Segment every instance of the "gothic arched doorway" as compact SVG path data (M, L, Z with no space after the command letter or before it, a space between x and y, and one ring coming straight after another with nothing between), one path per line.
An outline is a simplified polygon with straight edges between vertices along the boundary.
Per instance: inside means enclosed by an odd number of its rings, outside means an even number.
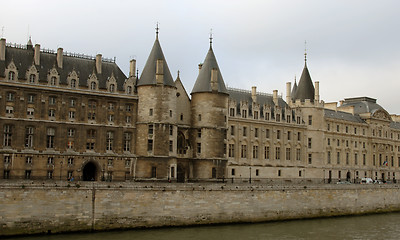
M93 181L97 180L97 172L98 172L96 164L92 162L88 162L83 168L82 172L83 174L83 178L82 176L83 181Z

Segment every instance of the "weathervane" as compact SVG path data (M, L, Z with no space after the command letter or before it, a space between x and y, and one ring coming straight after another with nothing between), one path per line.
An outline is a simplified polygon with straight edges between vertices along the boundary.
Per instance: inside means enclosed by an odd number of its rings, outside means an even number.
M305 63L307 60L307 45L306 47L307 42L306 41L304 42L305 48L305 52L304 54L305 58Z
M156 23L156 29L155 27L156 31L156 39L158 39L159 29L159 22Z
M209 37L210 41L210 47L212 47L212 42L213 38L212 27L210 30L210 39Z

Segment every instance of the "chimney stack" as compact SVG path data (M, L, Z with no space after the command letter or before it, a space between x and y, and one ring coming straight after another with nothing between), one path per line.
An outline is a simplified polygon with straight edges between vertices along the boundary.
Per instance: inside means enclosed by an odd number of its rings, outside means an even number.
M35 65L40 65L40 44L35 44L34 57L34 61Z
M58 48L57 51L57 60L58 68L63 68L63 48Z
M291 101L291 82L287 82L286 85L286 101L288 105Z
M252 100L255 104L257 101L257 94L256 89L257 87L256 86L252 86L252 90L251 94Z
M102 54L97 54L96 57L96 70L98 74L101 74L102 72Z
M319 81L316 81L315 84L315 101L318 102L319 102L320 98L319 91Z
M278 90L273 90L273 101L276 106L278 105Z
M0 41L0 61L5 61L5 52L6 44L6 40L5 38L1 38Z
M135 77L136 65L136 61L137 60L134 59L130 60L130 68L129 77Z

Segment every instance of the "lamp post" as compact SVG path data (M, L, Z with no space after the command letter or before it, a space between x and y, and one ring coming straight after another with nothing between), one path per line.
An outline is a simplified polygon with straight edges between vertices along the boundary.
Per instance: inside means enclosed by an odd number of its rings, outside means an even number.
M251 167L249 167L249 173L250 171L249 178L249 182L251 185Z

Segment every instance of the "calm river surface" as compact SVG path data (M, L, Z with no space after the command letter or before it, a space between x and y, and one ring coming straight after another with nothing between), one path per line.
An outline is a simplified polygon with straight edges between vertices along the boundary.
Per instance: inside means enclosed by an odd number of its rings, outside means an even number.
M135 239L146 240L150 240L161 239L165 240L174 239L207 240L260 239L317 239L319 240L332 239L400 239L400 213L390 213L388 214L381 214L351 217L343 217L319 219L276 222L253 224L241 224L210 226L179 228L170 228L139 230L118 231L95 233L85 233L73 234L51 235L30 237L12 238L20 240L107 240L131 240Z

